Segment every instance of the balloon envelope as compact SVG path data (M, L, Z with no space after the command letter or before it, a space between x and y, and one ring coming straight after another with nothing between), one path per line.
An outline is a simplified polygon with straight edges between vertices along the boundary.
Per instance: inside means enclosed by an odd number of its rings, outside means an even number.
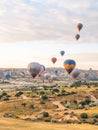
M61 50L63 51L60 51L61 56L63 56L65 53L65 51Z
M80 37L80 35L78 34L77 35L76 33L75 38L77 41Z
M49 79L51 76L52 75L48 72L44 74L45 79Z
M65 60L63 64L64 66L64 67L69 74L72 72L76 65L76 62L75 61L71 59L66 59L68 60Z
M54 65L57 60L57 58L56 57L52 57L51 60Z
M76 26L79 32L82 28L83 26L83 24L82 23L78 23Z
M4 78L9 79L11 76L12 75L8 72L7 71L4 75Z
M58 73L58 69L55 69L54 72L57 76Z
M79 76L80 72L80 70L78 69L74 69L72 72L72 77L75 79Z
M40 76L44 73L45 69L45 66L43 65L40 66L40 71L38 75Z
M28 70L34 79L36 76L37 76L40 71L41 64L40 66L40 64L36 62L31 62L33 63L29 63L28 68Z

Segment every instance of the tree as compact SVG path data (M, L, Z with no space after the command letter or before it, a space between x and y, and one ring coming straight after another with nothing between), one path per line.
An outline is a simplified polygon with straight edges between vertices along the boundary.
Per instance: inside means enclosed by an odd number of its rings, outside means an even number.
M43 117L49 117L49 113L47 112L43 112L42 115L43 113Z
M26 106L26 103L24 103L20 104L24 107Z
M14 95L17 97L17 98L23 94L23 92L19 91L19 92Z
M43 95L42 94L41 99L46 100L44 99L48 99L49 98L45 95Z
M87 113L81 113L80 117L81 115L81 118L85 119L89 118L88 117Z
M41 91L40 94L41 95L45 94L45 92L43 91Z
M3 91L2 96L7 96L7 94L8 93L4 92Z
M29 108L32 109L34 108L34 104L30 104Z

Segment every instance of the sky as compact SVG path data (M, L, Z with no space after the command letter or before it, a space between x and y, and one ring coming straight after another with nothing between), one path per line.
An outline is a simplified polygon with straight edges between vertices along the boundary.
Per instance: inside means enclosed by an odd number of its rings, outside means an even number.
M38 62L48 67L63 67L63 62L67 59L74 59L76 62L76 67L82 69L87 69L91 68L94 69L98 69L98 0L2 0L0 3L0 68L26 68L30 62ZM77 23L82 23L83 27L79 33L76 27ZM51 58L55 56L57 59L57 61L54 65L51 61ZM76 34L80 34L80 37L78 41L76 41L75 36ZM61 49L65 51L65 55L62 57L60 54Z

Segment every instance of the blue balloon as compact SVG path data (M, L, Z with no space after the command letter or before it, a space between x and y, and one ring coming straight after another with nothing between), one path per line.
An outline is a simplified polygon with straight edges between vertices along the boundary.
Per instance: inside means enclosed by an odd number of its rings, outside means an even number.
M5 78L8 79L12 76L11 75L9 72L6 72L4 75Z
M63 51L60 51L61 56L63 56L65 53L65 51L61 50Z
M54 72L57 76L58 73L58 69L55 69Z

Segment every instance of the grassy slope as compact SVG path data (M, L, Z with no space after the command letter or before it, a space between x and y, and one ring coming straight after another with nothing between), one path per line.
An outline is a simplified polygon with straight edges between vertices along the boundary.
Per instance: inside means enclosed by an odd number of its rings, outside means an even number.
M51 123L39 122L32 122L21 120L14 119L4 118L0 118L0 130L98 130L98 126L86 124L55 124Z
M46 110L50 110L50 112L48 113L53 114L53 110L52 112L53 106L52 101L44 101L46 102L46 106L45 104L43 105L39 104L40 100L40 99L33 98L31 99L21 99L17 98L19 99L14 99L6 102L5 100L1 105L0 103L0 114L5 113L14 113L16 115L31 115L31 113L34 115L36 115L44 109ZM83 100L85 97L86 95L87 97L87 92L89 95L89 92L94 91L96 91L98 95L98 92L95 87L88 88L86 87L80 87L76 89L74 88L63 88L67 91L72 91L80 93L78 94L70 95L66 96L56 97L52 99L49 99L55 101L55 100L60 101L70 100L71 101L76 99L78 100L81 96ZM93 107L88 110L81 109L77 110L73 110L76 112L75 113L79 114L85 112L89 114L89 115L96 114L98 113L98 107ZM35 107L36 105L36 111L35 109L31 109L29 108L30 104L34 104ZM24 110L24 108L21 104L23 103L21 102L25 102L27 104L25 108ZM16 91L15 93L12 92L8 94L12 95L10 96L15 95ZM27 92L24 92L24 95L26 95L25 93ZM59 88L62 89L62 88L63 87ZM38 111L37 109L38 107Z

